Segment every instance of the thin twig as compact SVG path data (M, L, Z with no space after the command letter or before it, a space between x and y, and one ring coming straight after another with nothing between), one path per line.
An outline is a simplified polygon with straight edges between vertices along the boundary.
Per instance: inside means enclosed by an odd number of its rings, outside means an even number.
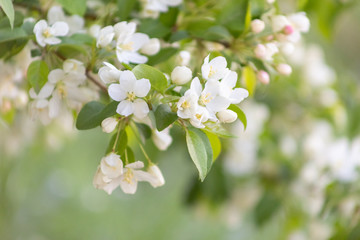
M108 92L106 86L105 86L99 82L92 76L90 75L90 71L88 70L86 70L86 77L101 89L102 91L106 93Z

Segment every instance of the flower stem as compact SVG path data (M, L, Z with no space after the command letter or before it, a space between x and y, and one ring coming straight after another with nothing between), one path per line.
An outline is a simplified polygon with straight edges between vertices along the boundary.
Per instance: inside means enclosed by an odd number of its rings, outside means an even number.
M149 164L152 164L152 162L149 157L144 148L141 140L136 131L136 128L135 130L132 124L131 126L132 131L133 129L134 134L138 140L140 148Z

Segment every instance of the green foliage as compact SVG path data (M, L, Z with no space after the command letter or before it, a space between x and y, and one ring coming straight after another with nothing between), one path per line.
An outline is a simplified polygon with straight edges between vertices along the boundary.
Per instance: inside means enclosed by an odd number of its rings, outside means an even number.
M132 71L138 80L144 78L149 80L151 84L152 88L160 92L164 92L167 87L168 83L166 78L163 73L158 70L155 68L145 64L141 64L134 67Z
M211 145L208 138L205 133L198 129L192 127L186 128L186 140L188 151L193 161L199 172L199 176L201 181L205 181L204 180L210 169L213 161L213 154L212 150Z
M86 0L75 0L77 1L69 0L55 0L62 5L62 7L70 13L72 14L76 14L82 16L85 14L86 10Z
M0 6L7 16L9 20L11 27L12 29L14 25L15 13L14 8L11 0L0 0Z
M27 73L27 79L31 85L34 89L36 93L38 93L48 80L49 69L47 65L44 61L40 60L36 60L31 63L28 68Z
M209 132L205 132L208 138L211 145L211 146L213 153L213 161L215 161L219 156L221 152L221 142L218 136Z
M120 21L124 21L127 20L130 15L136 4L136 1L132 0L117 0L118 11L118 15L120 19Z
M106 154L111 152L114 150L115 153L121 156L124 152L127 147L128 139L126 131L124 129L119 132L120 133L115 133L112 137L107 148L106 153ZM115 142L116 140L116 144L115 146ZM122 158L123 160L126 158Z
M146 34L150 36L148 37L155 38L162 38L170 34L171 30L171 29L158 20L154 19L144 19L141 23L139 27L139 32L145 33Z
M243 123L244 127L245 130L247 126L247 119L245 114L237 105L231 104L228 109L234 111L237 115L239 120Z
M149 57L148 60L147 64L154 66L155 65L163 62L168 60L171 57L175 55L178 51L178 49L171 47L167 47L169 48L162 48L156 55L152 56Z
M156 109L154 114L155 116L156 124L156 128L160 131L164 130L166 128L178 119L177 115L174 111L173 113L172 111L168 104L160 104Z
M105 105L99 102L93 101L84 105L80 112L79 113L76 122L76 128L79 130L85 130L94 128L100 125L103 120L108 117L112 116L116 114L116 110L118 103L116 102L112 102L107 105Z
M144 139L146 139L150 138L152 134L152 130L151 129L148 125L140 123L135 123L136 126L139 132Z
M242 74L242 76L245 82L246 87L249 92L249 93L251 97L254 93L256 86L256 75L253 69L249 66L245 66L243 69Z
M277 196L276 196L271 192L265 192L261 199L260 200L256 205L254 215L255 213L255 221L257 225L262 225L266 223L277 211L281 205L280 201Z

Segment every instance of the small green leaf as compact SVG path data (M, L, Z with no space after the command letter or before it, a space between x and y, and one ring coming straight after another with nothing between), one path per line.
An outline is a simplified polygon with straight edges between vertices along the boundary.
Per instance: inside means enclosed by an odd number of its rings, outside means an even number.
M250 96L252 96L255 90L256 86L256 75L253 69L249 66L245 66L243 69L242 74L242 76L245 82L246 87L249 92Z
M235 138L236 136L232 134L226 129L222 126L216 123L213 123L210 122L205 124L205 126L206 126L204 130L207 132L213 133L214 134L220 137L225 138Z
M121 130L119 134L117 133L114 134L111 139L109 143L108 147L106 151L106 154L111 152L114 148L115 153L119 154L117 155L122 155L127 147L128 139L127 134L125 130ZM117 135L118 137L118 139L115 148L114 146ZM124 160L126 159L121 159Z
M134 153L130 147L127 147L123 154L122 153L121 158L124 161L126 161L127 158L128 163L131 163L135 162L135 157ZM125 154L126 151L126 156Z
M224 27L219 25L215 26L213 26L208 29L207 30L202 37L202 39L213 41L222 40L229 40L231 39L231 35L229 31Z
M156 126L159 132L160 131L161 131L168 127L171 124L177 120L177 118L178 118L176 113L172 112L170 106L167 104L162 104L157 107L155 112Z
M243 123L244 127L244 131L246 129L247 125L247 119L245 114L237 105L231 104L228 109L234 111L237 115L239 120Z
M257 204L255 208L255 221L258 225L262 225L272 218L271 217L276 213L276 212L280 206L280 200L276 196L269 192L265 192L262 197Z
M167 88L168 84L167 80L164 74L155 68L145 64L141 64L134 67L132 71L138 80L139 79L143 79L141 78L149 79L150 83L151 83L151 87L160 92L164 92Z
M105 106L105 105L99 102L93 101L84 105L80 112L79 113L76 123L76 128L79 130L85 130L94 128L100 125L103 120L108 117L110 117L116 114L116 109L118 104L119 103L114 101Z
M25 31L21 28L16 28L12 29L0 29L0 43L8 42L9 41L13 41L19 39L24 39L28 38L28 36Z
M221 152L221 142L219 138L216 135L209 132L206 132L206 134L210 142L213 153L213 161L215 161L217 159Z
M165 26L170 27L171 27L176 24L177 17L179 12L179 9L175 7L176 8L172 7L174 8L169 8L169 10L167 12L163 13L161 13L159 18L160 22L162 22Z
M131 0L117 0L118 11L118 15L121 21L123 21L127 20L135 6L136 2L137 1Z
M9 20L11 27L12 29L14 25L14 23L15 13L13 5L11 0L0 0L0 6L3 10L7 16Z
M146 139L150 138L152 134L152 130L151 129L148 125L140 123L135 123L137 127L139 132L143 137L145 139Z
M72 14L76 14L82 16L85 14L86 10L86 0L75 0L77 1L71 0L56 0L57 2L61 4L63 8Z
M252 17L251 12L251 2L249 1L247 1L247 8L245 16L244 27L244 32L247 32L249 30L251 22Z
M154 66L155 65L163 62L167 60L178 52L178 50L177 48L167 47L169 48L164 48L159 51L160 52L153 56L149 56L147 64Z
M213 157L211 146L209 140L204 132L198 129L192 127L187 129L186 130L186 140L188 151L193 161L199 172L199 176L202 182L204 180L211 167L212 163Z
M156 19L146 19L142 21L139 27L139 32L145 33L145 34L149 35L150 38L162 38L166 36L171 33L171 28L166 26L158 20Z
M47 65L44 61L40 60L37 60L32 62L28 68L27 73L27 79L31 85L34 89L36 93L38 93L48 80L49 69Z

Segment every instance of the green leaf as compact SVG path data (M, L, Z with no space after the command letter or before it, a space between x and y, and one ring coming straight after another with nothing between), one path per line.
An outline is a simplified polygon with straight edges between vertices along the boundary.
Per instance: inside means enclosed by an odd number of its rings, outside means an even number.
M276 212L280 206L280 202L278 198L276 196L269 192L265 192L264 194L257 204L255 208L255 221L258 225L262 225L268 221Z
M136 127L137 126L139 133L144 137L142 138L146 139L150 138L152 134L152 130L151 129L148 125L140 123L135 123Z
M206 134L208 138L211 145L212 150L213 154L213 161L215 161L217 159L221 152L221 142L219 138L216 135L209 132L206 132Z
M105 105L99 102L93 101L84 105L80 112L79 113L76 123L76 128L79 130L85 130L94 128L100 125L103 120L108 117L110 117L116 114L116 109L118 104L119 103L114 101L105 106Z
M115 154L116 152L118 155L122 155L127 147L128 139L127 134L125 130L121 130L119 134L117 133L114 134L111 139L109 143L108 147L106 151L106 154L112 151L114 147ZM114 146L117 135L118 137L118 139L115 148ZM125 160L125 157L124 159L121 160Z
M49 69L47 65L44 61L40 60L37 60L32 62L28 68L27 73L27 79L31 85L34 89L36 93L38 93L48 80Z
M130 163L136 162L135 161L135 157L134 153L130 147L127 147L123 154L121 155L121 159L124 161L126 161L126 157L129 164ZM125 154L126 151L126 156Z
M176 23L177 18L179 11L179 9L177 8L168 8L170 9L166 12L165 13L161 13L159 18L160 22L162 22L165 26L170 27L174 26Z
M0 43L2 43L19 39L23 39L28 38L28 36L25 31L21 28L16 28L12 29L0 29Z
M149 79L150 83L151 83L151 87L160 92L164 92L166 90L168 83L166 78L164 74L155 68L145 64L141 64L134 67L132 71L138 80L139 79L143 79L141 78Z
M150 38L162 38L166 36L171 33L171 31L170 27L168 27L162 24L159 20L153 19L146 19L142 21L139 27L139 32L145 33L145 34L149 35Z
M186 130L186 140L188 151L193 161L199 172L199 176L202 182L204 180L211 167L212 163L213 157L211 146L209 140L204 132L198 129L192 127L187 129Z
M159 132L160 131L161 131L168 127L171 124L177 120L178 118L176 113L172 112L170 106L167 104L162 104L157 107L155 112L156 126Z
M3 10L7 16L9 20L11 27L12 29L14 25L15 13L14 8L11 0L0 0L0 6Z
M239 120L243 123L244 127L244 131L246 129L247 125L247 119L245 114L237 105L231 104L228 109L234 111L237 115Z
M21 12L17 11L15 11L15 14L13 26L11 26L11 25L8 18L6 17L1 18L0 23L0 29L6 28L10 28L11 29L15 27L19 27L23 24L24 20L24 16Z
M56 46L57 50L58 53L62 56L68 59L69 58L73 58L79 55L83 55L87 56L89 53L85 48L80 45L68 44L58 44L60 45Z
M147 64L154 66L155 65L163 62L167 60L178 52L178 50L177 48L167 47L169 48L164 48L159 51L156 55L152 56L149 57L148 60Z
M173 43L174 42L175 42L188 38L189 36L188 32L184 30L179 30L181 31L174 32L171 36L169 40L169 42Z
M127 20L135 6L136 2L137 1L131 0L117 0L118 11L118 15L120 19L120 21L124 21Z
M251 22L252 17L251 14L251 2L249 1L247 1L247 8L245 16L244 27L244 32L247 32L249 30Z
M213 26L206 30L206 31L201 38L207 40L213 41L222 40L229 40L231 39L231 35L228 30L224 27L219 25L215 26Z
M85 14L86 10L86 0L55 0L62 5L62 7L70 13L72 14L76 14L82 16Z
M225 138L235 138L236 136L232 134L226 129L222 126L216 123L213 123L210 122L205 124L205 126L206 126L204 130L207 132L213 133L214 134L220 137Z
M245 82L246 87L249 92L250 96L252 96L255 90L256 86L256 75L253 69L249 66L245 66L243 69L242 74L242 76Z

